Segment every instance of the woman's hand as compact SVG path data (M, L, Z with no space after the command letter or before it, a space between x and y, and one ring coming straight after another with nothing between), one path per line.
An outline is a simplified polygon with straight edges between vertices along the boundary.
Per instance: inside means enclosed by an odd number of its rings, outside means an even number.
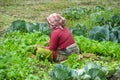
M42 48L49 49L49 47L47 46L41 46Z
M83 57L83 55L79 54L78 56L78 60L81 60Z

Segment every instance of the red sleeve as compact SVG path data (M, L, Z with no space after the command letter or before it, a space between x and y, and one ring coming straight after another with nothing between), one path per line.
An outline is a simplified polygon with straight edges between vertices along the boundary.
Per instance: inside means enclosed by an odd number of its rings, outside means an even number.
M59 41L58 37L59 38L58 32L59 34L58 30L54 30L54 32L53 30L50 36L50 43L48 48L51 50L55 51L57 49L58 45L58 39Z

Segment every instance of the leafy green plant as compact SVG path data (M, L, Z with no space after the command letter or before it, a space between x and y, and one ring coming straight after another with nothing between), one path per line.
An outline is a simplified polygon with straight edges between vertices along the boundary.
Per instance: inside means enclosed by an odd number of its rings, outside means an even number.
M86 32L87 34L87 31L86 26L79 23L76 25L76 26L70 29L72 33L72 34L77 36L77 35L81 36L79 35L87 36Z
M92 62L88 62L83 68L78 70L79 69L71 69L67 66L61 64L57 64L54 68L54 69L49 72L50 77L51 75L52 80L106 80L106 76L107 70L99 64L98 64Z
M37 64L44 67L45 68L46 68L45 70L49 69L47 68L49 67L45 65L49 65L50 68L52 65L52 63L50 67L50 62L44 61L44 64L39 63L42 62L38 60L35 55L33 55L34 50L33 49L34 45L37 44L42 43L39 45L44 45L44 41L45 42L47 41L49 37L46 35L40 35L40 33L39 32L31 33L22 33L18 31L19 32L11 32L4 34L4 35L0 40L0 74L1 72L0 76L0 80L6 79L10 80L11 79L21 80L20 79L26 80L24 79L30 79L34 78L35 79L39 79L40 77L43 78L44 76L40 75L42 74L36 71L40 71L40 70L39 66L35 65ZM41 70L44 72L46 71ZM35 70L36 72L34 72ZM37 76L36 74L37 73Z
M104 11L106 9L104 7L100 6L95 6L95 8L94 8L90 11L94 13L95 12Z
M82 7L78 8L70 8L66 9L63 13L63 15L66 19L75 20L79 20L81 16L82 15L83 15L87 14L88 10L85 8L80 8Z
M95 9L91 9L90 17L92 21L96 24L97 22L97 25L101 25L99 26L106 24L106 19L109 19L112 14L111 12L111 8L110 10L108 10L100 6L96 6L98 7L95 7Z
M114 27L115 27L119 26L120 22L120 14L118 13L113 13L111 9L107 9L109 10L103 10L96 12L91 13L90 15L92 19L90 19L94 22L96 22L94 23L101 26L105 25L108 25Z
M118 53L120 53L120 49L118 48L120 48L120 44L119 43L115 43L108 41L104 41L100 42L93 40L91 40L82 36L76 36L74 37L76 41L76 42L78 45L82 53L94 53L98 55L109 56L119 59L120 58L120 54Z
M120 26L118 27L112 28L110 32L110 39L109 40L111 41L120 43Z
M43 22L45 23L33 23L27 22L23 20L17 20L13 22L12 22L11 26L8 28L7 32L15 31L28 32L33 32L38 31L42 34L47 34L47 36L50 32L49 28L47 23Z
M49 72L49 76L51 76L52 80L72 80L72 75L71 77L72 70L68 67L64 65L60 64L57 64L54 68L54 69Z
M89 32L89 36L87 36L91 39L97 40L100 41L109 41L109 27L107 26L101 27L99 26L94 28Z
M94 63L92 62L88 62L82 69L78 70L74 70L75 72L73 74L73 79L75 75L75 79L80 80L106 80L106 76L107 70L106 71L105 67L103 67L99 64Z
M109 26L105 26L101 27L100 26L93 28L89 33L89 38L92 39L100 41L109 41L118 42L119 44L120 40L120 27L115 27L113 28Z
M16 80L23 79L46 79L50 80L50 76L48 76L48 70L49 70L54 67L55 64L48 61L47 59L43 61L44 60L38 60L35 55L31 54L33 53L33 48L34 44L45 45L47 44L45 42L49 39L48 35L40 35L40 32L28 33L22 33L19 31L16 32L11 32L4 34L4 35L0 40L0 74L1 72L0 77L1 80L6 79L18 79ZM79 47L82 53L89 52L91 52L100 55L111 56L111 57L116 59L117 58L119 59L119 52L120 45L116 43L108 42L98 42L94 40L90 40L82 36L74 36L75 40ZM71 68L78 69L83 67L83 63L84 64L91 60L83 58L83 60L79 61L78 60L78 55L76 54L72 54L74 55L69 56L68 60L67 60L62 64L67 65ZM109 65L106 64L106 66L112 67L111 66L111 64L120 63L118 62L113 62L110 64L109 62ZM105 61L102 63L106 63ZM98 61L99 64L99 62L101 63L100 61Z
M70 67L70 68L74 68L74 69L83 67L83 65L85 62L85 60L83 60L79 61L78 58L78 54L72 53L68 58L68 59L62 62L61 62L64 66L64 64ZM72 63L71 64L71 62L72 62Z
M52 51L48 50L50 49L45 49L40 47L36 47L38 48L36 52L36 54L39 60L43 60L47 59L51 61L53 60L52 55Z
M120 26L120 14L116 14L112 15L110 20L111 24L111 26L115 27Z

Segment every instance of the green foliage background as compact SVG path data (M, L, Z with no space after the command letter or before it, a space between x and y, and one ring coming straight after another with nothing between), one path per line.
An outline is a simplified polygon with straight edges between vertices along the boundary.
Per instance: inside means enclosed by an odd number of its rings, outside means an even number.
M62 14L66 17L67 21L66 25L70 28L74 28L73 33L74 31L76 26L80 26L80 31L82 28L82 31L75 34L86 34L83 36L87 36L89 31L92 29L90 28L100 25L104 25L99 23L102 21L106 21L110 19L113 14L120 14L120 10L119 3L120 5L120 0L75 0L77 1L70 0L72 1L66 0L43 0L45 1L39 0L17 0L17 3L16 0L0 0L0 31L9 27L13 21L18 20L23 20L30 24L34 23L45 22L46 22L46 17L50 14L54 12L58 12ZM52 69L53 69L56 64L56 63L48 61L47 59L43 61L43 60L37 58L34 54L33 47L35 44L46 45L46 42L49 38L49 36L36 31L27 33L23 31L24 32L18 31L12 31L5 33L0 39L0 80L6 79L9 80L51 80L50 76L48 76L48 72ZM103 67L104 66L108 69L108 73L114 74L115 71L117 67L120 67L120 62L119 58L120 54L119 47L120 49L120 45L119 43L107 42L106 41L100 42L92 40L90 40L82 36L78 36L74 35L75 40L77 44L78 44L81 51L84 56L84 58L80 61L79 62L76 55L69 56L68 60L67 60L61 63L66 65L73 69L78 69L83 68L83 67L88 61L92 61L96 63L100 63ZM70 11L70 13L73 19L68 15L67 18L64 11L69 12L69 8L74 9L76 10L71 13ZM85 57L88 53L94 54L96 56L92 57ZM97 7L97 10L95 6L103 6L103 8L101 8ZM85 9L85 12L80 10L82 9L81 8ZM77 12L76 8L80 9L78 11L80 12Z

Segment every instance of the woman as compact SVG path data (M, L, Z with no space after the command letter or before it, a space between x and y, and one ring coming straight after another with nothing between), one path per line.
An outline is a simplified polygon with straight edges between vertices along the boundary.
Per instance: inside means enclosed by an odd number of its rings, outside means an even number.
M68 56L72 54L70 53L74 53L79 54L78 60L79 58L79 60L82 59L82 55L80 55L78 46L76 45L71 33L67 27L65 25L65 20L66 22L65 18L63 18L60 14L56 13L54 13L52 14L47 17L47 22L48 20L49 27L52 31L50 35L50 37L49 46L47 47L43 47L53 51L53 60L57 62L63 61L63 60L67 59Z

